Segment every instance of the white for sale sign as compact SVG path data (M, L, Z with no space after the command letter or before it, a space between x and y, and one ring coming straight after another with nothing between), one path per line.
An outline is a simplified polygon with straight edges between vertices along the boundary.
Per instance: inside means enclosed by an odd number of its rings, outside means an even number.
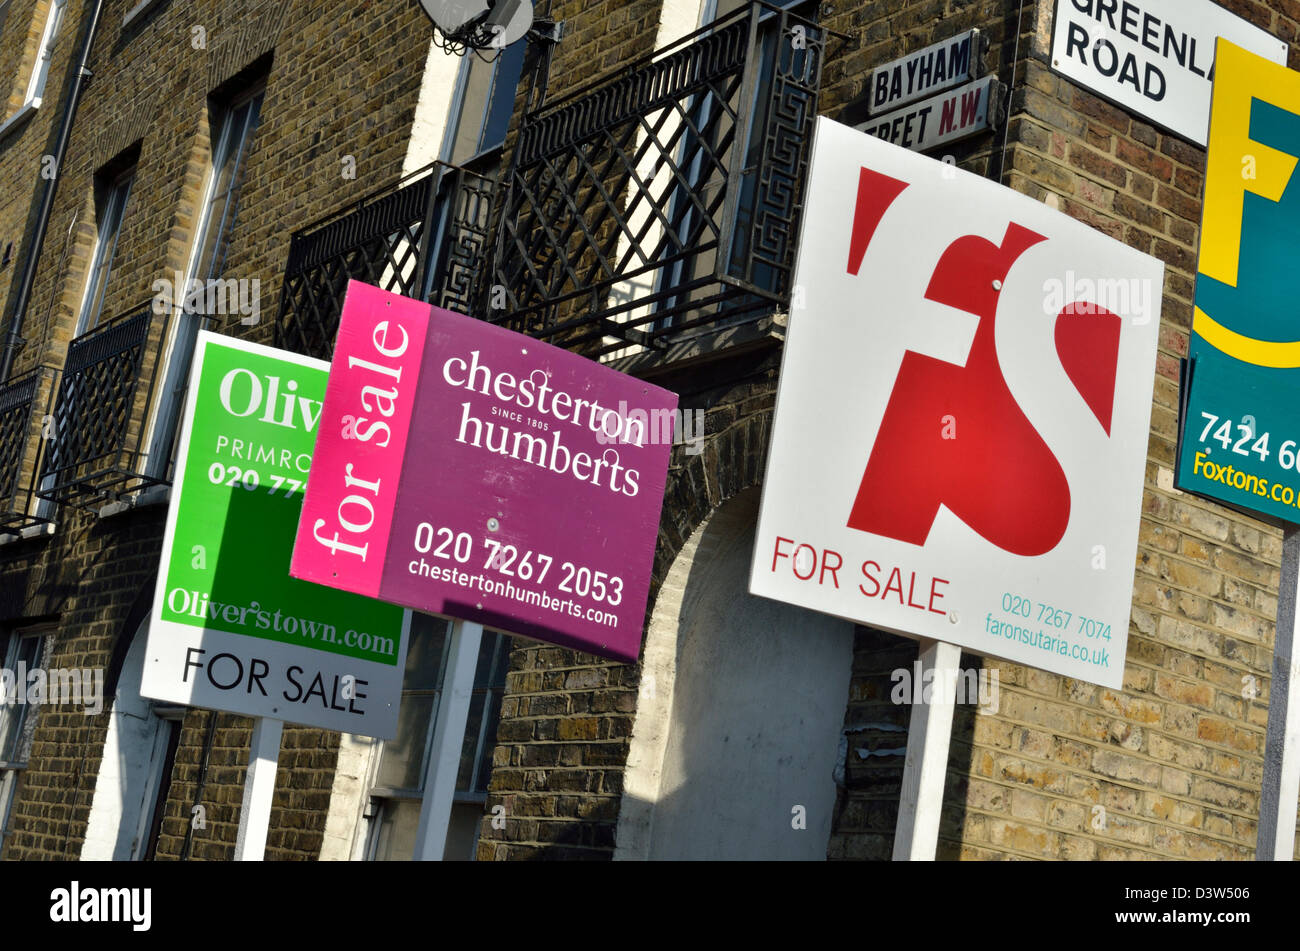
M1106 686L1122 684L1146 461L1164 264L1017 192L823 118L818 121L792 306L751 578L751 592L903 634L936 639Z
M1056 72L1152 122L1203 146L1207 145L1216 41L1220 37L1284 66L1287 61L1287 43L1210 0L1057 0L1052 37L1052 67Z

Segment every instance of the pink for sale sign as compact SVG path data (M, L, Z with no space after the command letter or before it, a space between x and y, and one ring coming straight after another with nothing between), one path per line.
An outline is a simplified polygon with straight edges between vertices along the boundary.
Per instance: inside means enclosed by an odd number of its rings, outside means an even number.
M638 656L677 406L676 395L561 349L493 325L353 281L347 290L291 567L293 577L617 659L633 662Z

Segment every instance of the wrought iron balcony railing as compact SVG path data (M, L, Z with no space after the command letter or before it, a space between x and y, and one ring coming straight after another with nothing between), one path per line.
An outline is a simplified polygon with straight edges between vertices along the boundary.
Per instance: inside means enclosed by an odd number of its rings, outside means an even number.
M812 20L763 3L753 3L644 60L524 117L504 197L491 276L492 290L505 295L507 306L489 319L595 356L637 344L658 348L692 328L730 323L782 309L788 302L790 279L828 32Z
M413 179L370 196L348 209L292 236L276 329L276 346L328 360L332 353L347 280L356 279L410 297L425 299L459 312L472 313L472 299L486 255L488 226L495 185L492 180L462 168L436 163Z
M25 529L49 521L48 506L41 506L34 499L43 452L53 431L49 410L53 399L57 371L49 367L39 367L0 387L0 537L21 533Z
M145 438L154 386L154 365L167 337L168 315L155 314L152 300L70 342L51 422L51 433L37 496L54 501L88 509L121 497L126 493L165 481L148 473L145 456Z

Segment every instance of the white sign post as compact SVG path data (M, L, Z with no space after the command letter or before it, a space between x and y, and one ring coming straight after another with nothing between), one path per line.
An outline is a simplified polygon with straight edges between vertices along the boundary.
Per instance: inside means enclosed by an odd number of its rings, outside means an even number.
M1287 526L1284 537L1266 740L1264 771L1257 836L1256 859L1260 861L1292 861L1295 851L1297 800L1300 796L1300 686L1295 655L1296 639L1297 603L1300 598L1300 527Z
M918 652L923 674L932 673L931 702L915 704L911 712L893 851L894 861L929 861L936 857L938 836L956 696L961 650L955 645L939 641L922 641Z
M249 759L237 833L235 861L259 861L263 859L269 826L280 747L283 733L283 721L259 716L255 722L250 748Z
M477 662L483 631L483 625L456 619L451 625L449 650L424 785L425 794L417 832L414 859L418 861L440 861L444 857L447 834Z
M1287 60L1287 44L1210 0L1057 0L1050 58L1055 72L1161 127L1203 146L1207 145L1216 38L1221 37L1284 66Z

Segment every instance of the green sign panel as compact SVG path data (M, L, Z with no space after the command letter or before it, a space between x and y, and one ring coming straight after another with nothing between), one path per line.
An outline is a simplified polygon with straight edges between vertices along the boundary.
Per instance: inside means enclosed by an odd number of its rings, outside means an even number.
M399 607L289 577L289 567L329 371L326 363L204 332L196 350L151 625L143 693L158 699L380 737L394 736L405 656L404 611ZM348 515L365 517L360 507Z
M1217 50L1195 306L1183 394L1176 486L1243 510L1292 523L1300 522L1300 327L1292 290L1296 254L1300 244L1300 74L1221 40Z

